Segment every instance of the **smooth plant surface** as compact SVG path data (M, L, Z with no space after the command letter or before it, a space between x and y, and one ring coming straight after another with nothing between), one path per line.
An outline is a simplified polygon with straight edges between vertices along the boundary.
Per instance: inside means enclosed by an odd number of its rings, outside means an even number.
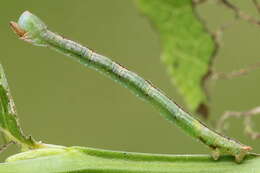
M219 161L215 161L209 155L167 155L151 154L135 153L112 151L80 147L66 147L68 148L52 149L40 149L24 152L26 153L21 153L9 158L7 163L0 164L0 171L7 173L11 172L32 173L88 173L92 172L99 173L238 173L258 173L260 170L260 158L252 155L247 157L241 165L234 162L232 157L228 156L221 157Z

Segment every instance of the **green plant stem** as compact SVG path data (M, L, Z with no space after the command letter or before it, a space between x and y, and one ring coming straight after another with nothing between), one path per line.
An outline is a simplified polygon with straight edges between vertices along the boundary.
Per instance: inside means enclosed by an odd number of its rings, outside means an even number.
M58 173L210 173L260 173L260 157L252 155L246 157L243 164L237 164L233 162L233 158L230 156L222 156L219 161L215 161L208 155L166 155L152 154L134 153L102 150L90 148L76 147L70 147L62 149L43 149L33 150L18 154L9 158L9 162L0 164L0 171L6 173ZM41 158L37 156L41 154Z
M128 70L117 63L106 57L98 54L87 48L73 41L66 39L59 35L48 30L47 27L39 18L27 11L23 13L19 19L18 23L11 22L11 27L20 38L35 45L42 46L46 46L54 49L77 60L82 64L93 69L94 69L111 78L133 92L139 97L156 107L165 118L178 126L191 136L197 139L201 142L205 144L213 150L213 158L218 159L220 154L229 154L235 156L237 162L242 161L245 155L247 155L251 147L242 144L219 134L210 129L202 123L184 111L162 92L150 83L139 76L135 73Z

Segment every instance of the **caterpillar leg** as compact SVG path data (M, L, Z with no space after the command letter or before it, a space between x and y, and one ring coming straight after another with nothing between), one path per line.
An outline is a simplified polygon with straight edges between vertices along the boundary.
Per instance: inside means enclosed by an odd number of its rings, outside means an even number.
M211 152L212 157L214 160L218 160L220 156L220 151L217 147L216 149L213 149L212 154Z
M241 163L244 158L245 157L247 153L246 152L242 152L236 155L235 156L235 160L237 163Z

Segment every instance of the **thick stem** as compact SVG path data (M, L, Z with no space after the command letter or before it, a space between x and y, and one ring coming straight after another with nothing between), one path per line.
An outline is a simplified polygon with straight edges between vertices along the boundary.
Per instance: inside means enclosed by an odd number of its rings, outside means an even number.
M12 156L8 159L6 163L0 163L0 172L9 173L62 173L238 173L259 173L260 169L260 157L252 154L252 155L247 156L243 164L233 164L231 156L222 156L219 161L214 161L207 155L168 155L152 154L136 153L113 151L103 150L91 148L75 147L67 147L69 148L57 149L42 149L32 150Z
M46 25L36 16L28 12L24 12L19 19L18 24L14 22L11 22L11 27L20 37L22 39L35 45L43 46L47 46L76 59L82 64L94 69L111 78L133 92L140 98L155 106L165 118L178 126L191 136L197 139L208 146L213 150L213 158L218 159L220 154L230 154L234 156L238 162L242 161L245 156L251 148L251 147L241 144L231 139L225 137L211 130L199 121L184 111L161 91L150 83L139 76L135 73L130 71L119 64L104 56L100 55L85 47L75 42L62 37L48 30Z

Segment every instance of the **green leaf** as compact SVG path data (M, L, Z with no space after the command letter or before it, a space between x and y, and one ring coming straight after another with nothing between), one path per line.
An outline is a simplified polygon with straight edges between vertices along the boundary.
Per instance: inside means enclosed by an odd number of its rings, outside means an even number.
M11 96L6 77L5 76L3 68L1 64L0 65L0 129L3 134L6 141L7 142L13 141L22 146L22 150L26 150L32 148L38 148L37 143L29 136L25 136L21 128L20 128L18 120L14 102Z
M222 156L218 162L214 160L208 155L172 155L150 154L136 153L122 152L80 147L63 147L65 148L47 149L40 149L27 151L27 152L18 154L8 159L8 162L0 164L0 172L9 173L85 173L260 173L260 157L252 155L249 156L240 164L235 163L233 157L229 156Z
M202 113L207 114L207 105L208 99L204 90L204 78L208 75L213 55L216 49L215 43L211 35L206 30L202 22L201 22L196 14L192 0L137 0L138 4L141 10L153 23L160 36L162 44L162 59L166 66L171 79L183 96L190 110Z

